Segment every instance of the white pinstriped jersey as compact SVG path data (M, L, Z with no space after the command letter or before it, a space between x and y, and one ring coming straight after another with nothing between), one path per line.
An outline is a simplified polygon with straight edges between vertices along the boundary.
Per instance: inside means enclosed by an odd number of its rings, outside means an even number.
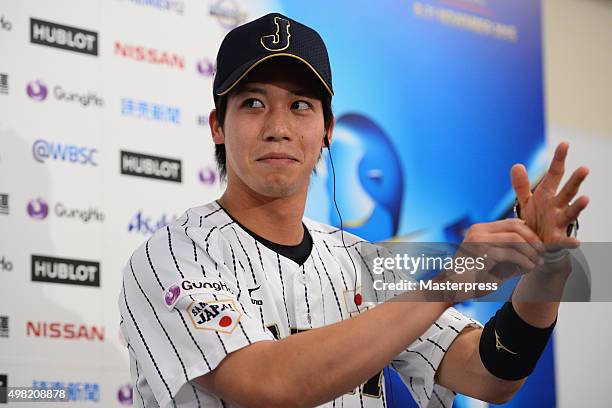
M232 407L230 403L202 390L190 381L214 369L227 354L258 341L282 338L300 331L321 327L349 318L359 312L354 304L355 270L336 228L304 218L304 224L312 236L313 247L309 258L301 265L271 250L257 241L228 215L216 201L189 210L177 220L159 230L133 253L124 270L123 285L119 298L122 332L128 344L131 374L134 385L134 407ZM450 344L465 326L478 324L451 307L417 340L393 360L392 365L400 375L421 407L451 407L454 393L434 383L435 372ZM322 406L371 408L386 407L383 372L366 383ZM345 232L345 242L354 259L358 257L361 239Z

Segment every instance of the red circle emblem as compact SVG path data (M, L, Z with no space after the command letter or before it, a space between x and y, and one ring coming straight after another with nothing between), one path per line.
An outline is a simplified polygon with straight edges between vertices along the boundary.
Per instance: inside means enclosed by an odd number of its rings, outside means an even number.
M227 316L223 316L220 320L219 325L222 327L227 327L231 325L232 324L232 320L231 317Z
M358 293L354 296L354 301L357 306L360 306L362 303L362 295Z

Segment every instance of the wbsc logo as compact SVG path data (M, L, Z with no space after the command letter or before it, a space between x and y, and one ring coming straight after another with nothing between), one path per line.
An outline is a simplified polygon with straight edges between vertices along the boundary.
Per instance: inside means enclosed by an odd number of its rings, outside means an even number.
M68 144L55 143L43 139L39 139L34 142L32 149L33 156L36 161L43 163L48 160L60 161L85 165L97 166L98 165L94 157L98 152L97 148L93 148Z
M31 18L30 21L30 43L37 44L94 56L98 56L98 36L97 32L59 24L47 21Z
M34 282L43 282L65 284L100 287L100 263L93 261L59 258L31 254L31 280Z
M160 217L155 217L145 216L142 211L138 211L134 217L130 221L128 225L128 232L133 233L139 233L145 235L150 235L159 229L164 227L172 221L176 220L178 218L175 216L171 217L164 213Z
M121 174L125 175L148 178L181 183L182 182L181 161L174 159L126 151L120 151Z

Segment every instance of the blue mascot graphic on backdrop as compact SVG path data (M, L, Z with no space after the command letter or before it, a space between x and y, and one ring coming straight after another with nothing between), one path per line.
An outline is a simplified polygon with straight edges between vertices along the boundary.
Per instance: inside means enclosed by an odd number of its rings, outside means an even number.
M404 186L399 156L385 133L375 122L363 115L351 113L343 115L337 119L334 135L334 139L331 149L336 170L336 192L338 197L343 197L338 202L345 230L373 241L382 241L397 234ZM331 225L340 225L339 219L332 200L328 200ZM333 178L328 176L326 185L329 196L333 194ZM327 155L327 169L332 168ZM351 200L344 200L348 196Z

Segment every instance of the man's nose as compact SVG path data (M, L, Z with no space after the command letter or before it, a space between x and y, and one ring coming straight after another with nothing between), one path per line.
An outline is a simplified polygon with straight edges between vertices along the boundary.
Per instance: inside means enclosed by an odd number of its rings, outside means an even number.
M287 113L280 109L273 109L269 111L268 124L266 131L264 135L264 140L269 141L277 141L286 140L288 141L292 139L292 135L290 127L290 118Z

